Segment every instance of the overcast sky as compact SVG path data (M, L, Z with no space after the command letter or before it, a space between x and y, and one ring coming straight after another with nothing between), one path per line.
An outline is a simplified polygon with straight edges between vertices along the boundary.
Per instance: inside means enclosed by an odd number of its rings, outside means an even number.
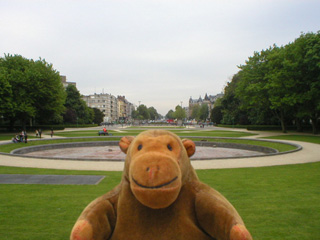
M148 107L153 106L163 115L180 104L187 106L190 97L197 98L222 92L226 84L238 70L237 66L243 64L248 57L253 55L254 51L259 51L275 44L279 46L288 44L298 38L301 32L317 32L320 28L320 0L310 0L200 0L106 0L102 1L88 0L37 0L0 0L0 44L1 58L6 54L18 54L30 59L36 60L40 57L53 64L54 68L69 81L77 83L77 87L81 94L110 93L115 96L123 95L134 104L144 104Z

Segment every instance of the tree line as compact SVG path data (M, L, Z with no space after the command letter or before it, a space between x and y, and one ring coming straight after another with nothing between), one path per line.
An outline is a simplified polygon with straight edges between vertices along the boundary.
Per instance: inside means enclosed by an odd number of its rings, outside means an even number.
M34 60L25 58L20 55L13 55L5 54L4 58L0 58L0 110L1 124L9 123L11 130L15 124L19 124L24 130L27 125L31 126L38 125L68 123L77 123L81 124L94 122L99 123L102 121L103 115L100 110L87 107L80 94L75 86L69 85L66 89L64 88L58 71L53 68L52 64L47 63L44 59Z
M160 118L161 118L161 116L154 107L149 107L149 109L146 105L142 104L138 106L137 109L132 111L132 116L130 116L134 119L141 120L156 120Z
M320 30L316 33L302 33L299 38L284 46L279 47L275 45L259 52L254 52L253 56L249 57L245 64L239 66L239 70L225 88L223 97L217 101L212 111L212 120L217 123L227 124L254 125L281 125L282 131L286 133L288 125L295 125L298 131L302 131L304 125L312 124L313 133L317 133L319 128L320 106Z

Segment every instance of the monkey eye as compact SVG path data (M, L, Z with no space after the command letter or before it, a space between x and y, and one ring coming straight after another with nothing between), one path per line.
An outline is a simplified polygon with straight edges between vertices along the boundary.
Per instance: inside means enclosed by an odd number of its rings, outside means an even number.
M172 151L172 147L169 143L167 146L168 150Z
M138 150L139 152L142 148L143 147L141 143L140 146L139 144L137 148Z

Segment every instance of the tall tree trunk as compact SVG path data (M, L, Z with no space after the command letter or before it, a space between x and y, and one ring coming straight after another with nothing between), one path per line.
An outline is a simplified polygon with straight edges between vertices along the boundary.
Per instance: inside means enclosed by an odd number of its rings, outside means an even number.
M287 128L285 123L285 119L283 110L281 110L280 113L280 118L282 130L283 133L287 133Z
M318 116L313 116L311 119L312 126L313 134L318 134L318 132L317 125L318 125L317 122L318 124L317 117Z
M299 132L303 132L302 124L302 120L300 118L296 117L295 121L296 123L297 131Z
M9 132L13 132L14 130L15 119L14 118L10 118L9 121Z

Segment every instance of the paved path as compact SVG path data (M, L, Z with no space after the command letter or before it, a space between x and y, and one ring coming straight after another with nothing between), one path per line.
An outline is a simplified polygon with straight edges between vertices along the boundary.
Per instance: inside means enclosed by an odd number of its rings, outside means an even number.
M320 161L320 148L319 144L291 141L286 140L285 142L290 142L301 145L303 149L299 151L291 153L271 156L245 158L229 159L209 160L191 161L195 169L211 169L234 168L259 167L266 166L271 166L293 164L297 164ZM39 168L58 169L79 170L114 171L123 171L124 162L105 162L85 161L63 160L53 160L32 158L28 158L6 155L0 155L0 166L7 166L22 167ZM250 138L260 137L264 135L280 135L280 133L260 132L253 132L259 134ZM242 129L238 131L247 131Z

